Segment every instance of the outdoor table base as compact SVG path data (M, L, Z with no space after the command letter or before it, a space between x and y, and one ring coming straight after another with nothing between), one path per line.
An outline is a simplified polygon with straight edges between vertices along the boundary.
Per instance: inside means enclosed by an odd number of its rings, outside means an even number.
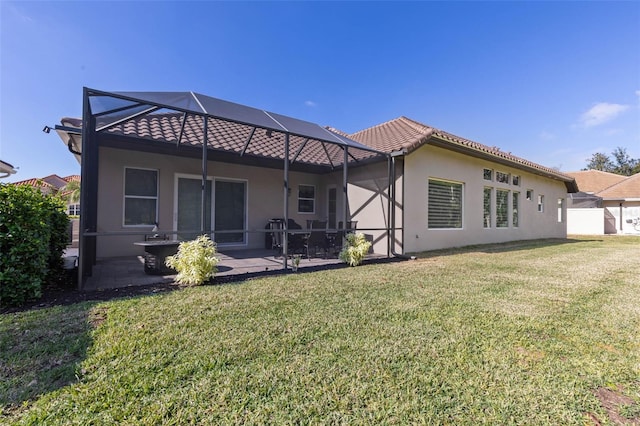
M135 242L134 245L143 246L146 252L145 257L144 269L146 274L153 275L163 275L174 274L177 272L171 268L168 268L165 264L166 257L176 254L180 243L179 241L167 240L152 240L150 241L145 241Z

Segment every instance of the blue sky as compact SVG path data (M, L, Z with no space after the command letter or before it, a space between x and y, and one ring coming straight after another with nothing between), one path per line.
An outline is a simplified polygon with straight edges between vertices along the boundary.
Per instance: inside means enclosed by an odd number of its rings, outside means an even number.
M82 86L109 91L193 91L338 128L351 133L403 115L457 135L508 151L537 163L567 171L581 170L594 152L609 153L620 145L634 158L640 158L640 2L250 2L4 2L0 2L0 158L20 169L8 182L55 173L62 176L79 173L79 166L55 133L43 134L42 127L59 123L63 116L81 117Z

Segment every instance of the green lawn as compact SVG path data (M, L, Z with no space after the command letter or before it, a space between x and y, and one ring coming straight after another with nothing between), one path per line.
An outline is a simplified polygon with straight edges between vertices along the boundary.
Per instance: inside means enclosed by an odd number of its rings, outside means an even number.
M533 424L582 425L640 423L640 237L599 237L561 241L536 241L420 254L419 260L263 278L237 284L189 288L165 294L0 315L0 423L17 424L435 424Z

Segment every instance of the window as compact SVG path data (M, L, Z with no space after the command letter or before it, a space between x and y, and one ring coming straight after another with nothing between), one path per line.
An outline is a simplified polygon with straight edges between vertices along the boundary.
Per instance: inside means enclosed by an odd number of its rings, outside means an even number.
M544 212L544 195L538 195L538 201L537 208L538 212Z
M526 191L526 198L528 201L532 201L533 199L533 190L530 189Z
M80 204L79 204L75 203L77 204L72 204L68 205L68 209L67 214L70 216L79 216L80 214Z
M512 185L516 186L520 186L520 177L517 175L512 175Z
M512 226L514 227L518 227L519 225L519 215L518 217L519 209L519 201L520 193L518 192L513 192L512 195Z
M158 170L125 168L124 210L124 226L154 225L157 220Z
M490 169L485 169L484 168L483 173L484 180L492 181L493 179L493 171Z
M484 187L484 195L483 208L484 212L483 215L483 228L491 228L491 208L492 188Z
M509 191L501 190L499 188L496 192L496 227L501 228L508 227L508 207Z
M510 179L509 178L509 174L501 172L497 171L499 172L496 172L496 181L501 183L505 183L508 184Z
M315 186L309 185L298 185L298 213L315 213Z
M558 215L558 219L557 217L558 223L562 223L563 222L564 214L563 216L564 208L564 199L559 198L557 201Z
M463 185L460 183L451 182L429 179L428 184L428 228L433 229L462 228L462 202L463 204L462 193Z

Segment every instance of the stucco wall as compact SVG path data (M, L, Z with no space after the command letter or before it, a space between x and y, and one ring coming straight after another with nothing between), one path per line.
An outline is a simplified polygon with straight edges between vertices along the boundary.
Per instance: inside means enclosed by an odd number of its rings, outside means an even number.
M184 174L199 178L201 174L201 160L130 151L101 147L100 152L99 175L98 232L150 231L152 227L132 227L123 225L123 203L124 167L157 169L159 182L158 207L159 226L161 230L174 230L175 204L175 174ZM208 161L208 176L217 178L246 179L248 198L247 229L252 230L263 230L269 218L283 217L283 172L279 170L245 166ZM290 172L289 216L304 228L308 219L326 219L326 177L319 175ZM145 250L132 244L143 239L142 235L132 236L102 236L97 238L97 257L129 256L143 254ZM297 214L297 189L299 184L316 185L316 208L313 214ZM229 246L227 248L262 248L265 244L265 233L248 233L247 245Z
M349 213L352 220L357 221L357 228L362 231L373 244L374 253L386 254L388 245L387 228L390 223L388 187L389 183L387 162L362 167L353 168L349 171L348 190ZM396 228L402 228L402 199L397 199L395 207ZM402 252L402 233L399 229L395 234L395 252ZM401 195L402 177L395 179L396 192ZM402 174L397 172L397 176Z
M605 232L605 227L604 208L569 208L567 211L567 233L575 235L603 235Z
M496 243L517 240L555 237L566 238L566 187L564 183L484 160L474 158L429 145L425 145L405 158L405 253L477 244ZM441 179L463 183L463 224L461 229L428 229L427 223L428 213L428 178ZM513 227L510 220L508 228L495 228L495 192L497 188L520 192L519 227ZM493 169L495 179L495 170L520 176L520 186L487 181L483 179L483 168ZM491 228L483 228L483 187L493 187L493 223ZM558 222L557 199L564 199L563 222ZM537 212L537 197L541 193L545 198L544 212ZM532 200L526 200L526 191L533 190ZM509 218L511 218L511 197L509 197Z
M604 200L604 207L608 212L611 219L610 233L625 234L640 234L640 230L635 228L632 221L640 219L640 201L626 201L622 202L616 201L608 201Z

